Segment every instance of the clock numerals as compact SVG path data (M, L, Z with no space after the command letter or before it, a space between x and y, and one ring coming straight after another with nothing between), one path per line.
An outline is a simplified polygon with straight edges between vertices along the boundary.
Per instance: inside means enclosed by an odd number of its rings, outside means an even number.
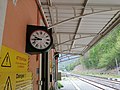
M42 48L42 45L40 43L40 48Z
M50 45L48 44L50 43L46 42L47 45Z
M43 35L44 38L45 34L45 32Z
M50 46L51 42L51 39L49 35L46 31L40 31L42 30L38 31L40 30L33 32L30 37L30 41L32 46L37 49L41 49L39 50L45 49Z
M43 46L46 47L45 43L44 42Z
M45 39L48 41L50 41L50 39Z
M36 37L34 34L32 35L35 37Z
M36 44L35 47L38 47L40 45Z
M37 32L36 33L39 37L39 33Z
M46 36L46 38L48 37L50 36Z
M33 44L35 45L36 43L35 39L32 43Z
M42 31L40 31L41 36L42 35Z
M42 49L44 49L46 47L43 42L42 44L41 42L40 47Z

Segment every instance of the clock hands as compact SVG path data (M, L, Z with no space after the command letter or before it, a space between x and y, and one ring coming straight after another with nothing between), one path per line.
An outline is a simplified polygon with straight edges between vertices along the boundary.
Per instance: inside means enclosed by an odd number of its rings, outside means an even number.
M32 33L30 37L30 39L32 46L36 48L37 49L42 49L40 50L45 49L51 44L51 39L49 35L49 34L44 31L39 31Z
M35 36L35 38L31 40L38 40L42 40L42 39Z

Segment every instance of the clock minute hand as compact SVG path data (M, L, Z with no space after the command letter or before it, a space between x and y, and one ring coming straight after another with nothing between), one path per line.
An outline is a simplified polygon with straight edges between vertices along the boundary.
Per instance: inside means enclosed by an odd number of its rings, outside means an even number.
M43 40L41 38L35 37L37 41L38 40Z
M33 40L43 40L40 38L34 37L36 38L32 39Z
M37 40L43 40L41 38L37 38Z

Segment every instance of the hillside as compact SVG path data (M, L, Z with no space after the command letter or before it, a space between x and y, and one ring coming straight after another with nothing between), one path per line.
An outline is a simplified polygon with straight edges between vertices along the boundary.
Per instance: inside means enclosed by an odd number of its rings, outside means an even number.
M117 69L106 70L105 68L99 69L88 69L81 65L79 65L75 67L74 70L72 70L73 73L82 74L103 74L116 75L118 74ZM119 69L120 69L120 68L119 67Z

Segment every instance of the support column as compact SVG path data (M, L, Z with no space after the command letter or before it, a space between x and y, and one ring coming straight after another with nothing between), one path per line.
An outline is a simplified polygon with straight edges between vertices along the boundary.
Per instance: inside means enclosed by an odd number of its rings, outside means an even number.
M4 28L5 19L7 6L7 0L0 0L0 51L1 53L2 40ZM1 55L1 54L0 53L0 55Z
M41 72L42 77L41 75L42 83L42 89L40 90L48 90L48 52L44 53L42 53L42 59L41 64L42 62L41 68L42 72L41 70L42 74Z
M59 53L57 52L54 53L55 57L55 89L57 90L57 84L58 72L58 61Z

